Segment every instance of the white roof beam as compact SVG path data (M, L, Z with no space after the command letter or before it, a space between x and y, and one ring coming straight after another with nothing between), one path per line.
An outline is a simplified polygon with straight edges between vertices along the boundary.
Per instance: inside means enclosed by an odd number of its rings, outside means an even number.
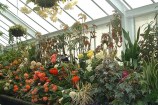
M137 8L130 10L126 11L126 17L135 17L140 16L146 14L147 14L158 11L158 6L157 8L158 3L155 3L145 6Z
M121 14L125 14L125 10L126 11L129 9L119 0L106 0L113 8Z

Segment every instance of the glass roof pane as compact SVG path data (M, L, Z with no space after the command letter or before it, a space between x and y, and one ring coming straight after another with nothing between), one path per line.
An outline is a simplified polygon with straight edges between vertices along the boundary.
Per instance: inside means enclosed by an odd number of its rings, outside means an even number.
M153 0L156 2L158 2L158 0Z
M0 37L1 41L6 45L8 44L8 41L1 36Z
M35 19L32 20L24 14L22 13L20 12L22 11L18 11L17 13L17 9L12 5L8 2L7 5L9 6L9 10L16 15L21 19L26 22L26 23L30 25L31 22L31 26L36 30L37 30L43 34L49 33L41 27L33 21Z
M7 31L9 28L9 26L8 26L2 22L0 20L0 26L3 26Z
M105 1L107 0L99 0L101 1L96 2L98 1L95 1L98 5L110 15L113 14L114 9L110 4Z
M0 44L2 44L4 46L8 45L6 44L0 39Z
M98 8L91 0L79 0L77 5L80 7L82 8L80 9L82 9L94 19L98 19L99 18L107 16L106 15L100 8L99 10L99 6ZM97 16L96 14L97 12ZM99 2L100 2L100 1L99 0Z
M135 8L143 6L150 4L152 4L152 1L150 0L124 0L133 8Z
M77 20L79 19L78 14L82 13L82 12L79 8L78 9L75 5L72 10L64 10L67 12ZM63 9L65 5L62 3L60 3L60 5ZM91 20L87 15L87 19L86 22L88 21L92 21Z
M59 14L57 15L58 19L59 17L61 21L62 21L69 26L70 26L76 21L74 20L67 14L63 11L61 15Z
M0 14L0 21L2 21L10 26L14 25L12 24L14 23L12 23L8 20L2 16Z

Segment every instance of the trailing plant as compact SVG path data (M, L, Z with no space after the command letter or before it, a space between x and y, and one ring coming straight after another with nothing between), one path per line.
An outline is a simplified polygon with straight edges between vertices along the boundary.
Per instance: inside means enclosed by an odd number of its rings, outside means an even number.
M14 39L14 37L20 37L24 35L26 35L27 31L27 29L22 26L23 25L17 24L15 25L10 27L8 31L9 31L9 44L12 43L13 43Z
M38 15L44 18L50 17L49 18L54 22L56 22L58 19L57 15L62 13L62 10L59 5L61 4L59 3L63 3L65 4L65 5L64 8L64 9L68 10L73 8L72 7L76 5L77 3L77 1L75 0L71 0L73 1L69 0L26 0L26 4L33 3L34 3L33 11L37 12ZM28 14L32 12L31 8L30 10L27 6L23 7L21 9L22 14L23 13ZM65 3L66 3L67 2L67 3L66 5ZM68 3L67 1L69 1Z
M111 21L112 31L112 38L115 42L117 47L121 47L122 45L122 30L121 19L121 15L119 14L115 11L113 14L113 17Z
M125 51L122 51L121 55L123 63L125 67L130 67L132 69L136 69L138 67L140 59L139 60L140 49L139 44L138 44L140 32L140 27L137 32L137 37L134 41L134 42L133 44L130 38L129 33L130 32L126 32L123 28L123 33L125 40L126 38L127 44L125 41Z

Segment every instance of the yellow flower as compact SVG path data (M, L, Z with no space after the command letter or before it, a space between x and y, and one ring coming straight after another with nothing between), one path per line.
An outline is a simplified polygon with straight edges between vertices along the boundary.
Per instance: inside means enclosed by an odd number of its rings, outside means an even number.
M88 58L90 58L95 54L92 52L88 52L90 53L87 53Z
M82 59L84 55L83 54L79 54L78 56L79 60L81 57Z
M20 11L23 13L27 14L31 13L31 10L26 7L21 7Z
M86 53L93 53L93 50L90 50Z
M87 56L90 58L94 55L93 50L90 50L87 52Z
M55 22L59 19L55 16L52 16L50 17L51 21Z

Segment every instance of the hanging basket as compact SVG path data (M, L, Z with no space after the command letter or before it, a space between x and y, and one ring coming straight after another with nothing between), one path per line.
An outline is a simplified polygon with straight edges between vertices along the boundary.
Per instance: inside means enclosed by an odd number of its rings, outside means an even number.
M26 34L26 28L25 28L22 26L18 24L16 25L15 25L9 28L9 35L12 35L16 37L20 37Z
M20 37L23 36L23 32L20 30L12 30L12 35L16 37Z
M48 8L50 8L56 5L56 3L60 0L30 0L35 3L33 4L36 4L41 7Z

